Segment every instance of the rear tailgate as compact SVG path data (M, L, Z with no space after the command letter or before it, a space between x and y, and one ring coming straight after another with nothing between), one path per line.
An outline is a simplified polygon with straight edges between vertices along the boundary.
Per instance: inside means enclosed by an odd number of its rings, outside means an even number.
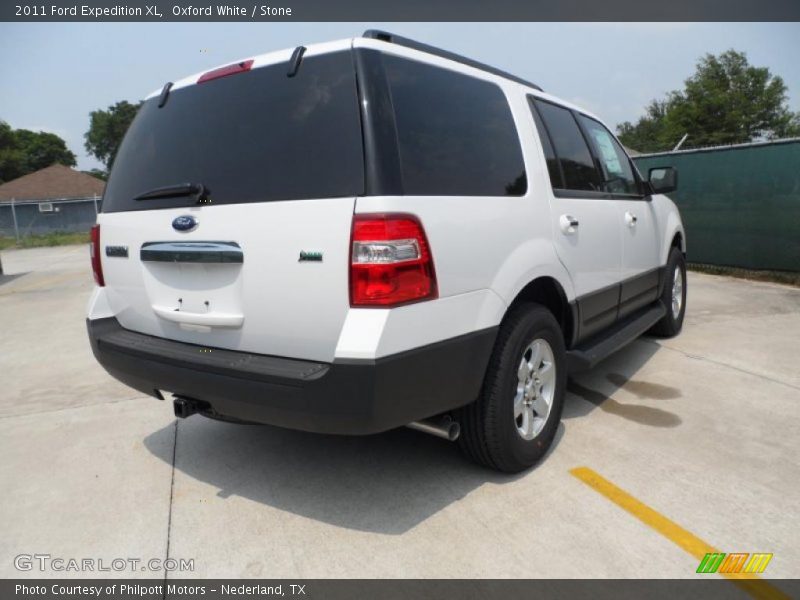
M229 70L230 74L172 90L161 107L159 96L146 100L119 150L104 198L103 213L99 216L101 257L109 306L123 327L134 331L205 346L330 362L349 307L347 268L351 222L356 196L363 193L363 156L355 76L349 47L309 49L294 77L287 77L287 60ZM136 198L160 188L178 186L190 191Z

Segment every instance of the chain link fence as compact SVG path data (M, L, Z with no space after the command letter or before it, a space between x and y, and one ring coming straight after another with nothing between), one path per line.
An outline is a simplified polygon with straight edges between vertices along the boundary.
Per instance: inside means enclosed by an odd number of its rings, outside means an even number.
M97 196L82 198L59 199L36 201L35 200L0 202L0 237L14 237L18 242L27 237L55 233L87 233L94 224L98 213L102 207L102 198Z

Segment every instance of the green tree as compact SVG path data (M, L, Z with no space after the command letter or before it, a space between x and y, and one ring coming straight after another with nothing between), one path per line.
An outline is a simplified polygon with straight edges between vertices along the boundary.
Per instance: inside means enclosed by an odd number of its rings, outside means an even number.
M661 150L663 145L662 139L670 139L670 134L666 129L666 115L668 103L666 100L654 100L645 108L645 115L634 125L629 122L625 122L617 126L618 135L624 145L641 152L649 152Z
M18 146L25 157L25 167L27 172L32 172L57 163L72 167L76 165L76 157L67 147L65 141L56 134L45 132L35 132L23 129L19 129L15 132Z
M731 49L717 56L708 54L699 60L694 74L686 80L684 90L670 92L664 99L652 101L645 113L635 124L624 122L617 127L621 142L634 149L647 152L671 149L685 134L689 135L687 146L699 146L731 144L800 135L800 116L791 112L787 105L787 88L781 77L772 74L768 68L751 66L745 54Z
M127 130L142 103L132 104L126 101L121 101L105 110L96 110L90 113L90 128L85 134L85 147L88 153L92 155L105 164L109 171L120 144Z
M55 134L46 132L35 132L24 129L15 130L5 122L0 121L0 182L11 180L57 163L75 167L76 161L75 154L69 150L64 140Z
M0 183L16 178L22 170L23 159L22 155L17 146L14 131L6 122L0 120Z

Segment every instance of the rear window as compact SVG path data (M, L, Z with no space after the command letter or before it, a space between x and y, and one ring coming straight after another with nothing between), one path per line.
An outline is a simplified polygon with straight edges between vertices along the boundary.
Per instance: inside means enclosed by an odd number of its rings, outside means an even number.
M281 63L171 91L165 107L158 108L158 97L146 101L128 131L117 155L104 197L103 212L113 212L182 206L193 203L191 196L134 200L135 196L157 188L188 183L204 185L211 205L354 196L363 194L364 180L361 130L353 62L349 51L304 58L295 77L287 78L287 64Z
M555 154L550 138L538 112L535 108L534 103L534 98L530 95L528 98L530 107L543 148L552 188L563 188L562 174L558 159Z
M527 189L527 180L519 139L506 97L497 85L455 72L385 54L383 59L395 114L402 175L403 190L406 195L433 195L492 196L523 195Z
M565 189L579 191L601 191L602 179L597 169L586 141L572 113L565 108L544 101L536 100L535 104L539 111L546 131L539 131L541 137L549 136L563 174L563 185ZM554 187L558 180L551 177Z

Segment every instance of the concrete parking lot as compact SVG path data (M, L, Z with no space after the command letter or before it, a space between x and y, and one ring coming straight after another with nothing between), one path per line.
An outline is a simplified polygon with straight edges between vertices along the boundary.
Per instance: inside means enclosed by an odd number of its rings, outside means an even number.
M484 578L569 577L658 578L719 577L695 574L699 560L653 518L655 514L722 552L773 553L763 579L797 577L800 563L800 289L691 273L684 333L672 340L643 338L570 383L565 412L554 450L534 470L512 477L493 473L462 460L456 445L406 429L364 438L322 436L262 426L231 425L196 416L176 423L170 403L143 396L111 379L94 361L85 335L84 310L92 284L86 247L4 251L0 296L0 577L63 575L58 572L18 572L13 563L18 554L46 553L58 558L194 558L194 572L170 573L168 577L367 577ZM640 503L638 512L579 476L584 466ZM163 572L122 572L121 576L163 576Z

